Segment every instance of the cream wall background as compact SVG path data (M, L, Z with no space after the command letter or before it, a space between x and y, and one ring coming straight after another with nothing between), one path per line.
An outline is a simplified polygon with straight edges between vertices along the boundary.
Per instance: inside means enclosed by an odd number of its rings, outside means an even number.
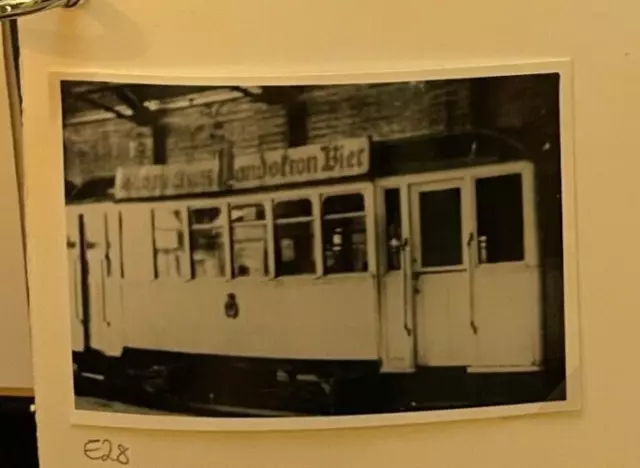
M40 265L31 276L36 385L42 468L77 468L96 465L82 455L85 440L106 437L130 447L131 467L177 467L409 467L640 467L640 450L636 429L639 378L635 366L640 350L636 332L640 328L638 284L640 257L638 202L637 113L640 106L640 7L633 1L540 0L526 3L501 0L436 2L432 0L271 1L227 0L186 0L171 2L92 0L74 11L53 10L20 21L25 101L25 149L31 266ZM57 134L58 116L46 113L50 90L48 72L55 69L146 74L258 76L332 72L351 73L534 60L569 57L573 63L575 149L584 398L582 412L386 428L288 432L205 434L68 427L70 398L65 390L66 368L55 365L67 360L66 291L60 291L55 265L63 265L63 207L55 198L60 192L61 155Z
M0 213L0 283L0 396L31 396L33 385L25 266L22 233L21 217L15 159L14 155L18 145L14 143L12 128L12 109L9 98L11 92L15 90L14 84L5 73L5 60L2 35L0 33L0 195L2 202Z

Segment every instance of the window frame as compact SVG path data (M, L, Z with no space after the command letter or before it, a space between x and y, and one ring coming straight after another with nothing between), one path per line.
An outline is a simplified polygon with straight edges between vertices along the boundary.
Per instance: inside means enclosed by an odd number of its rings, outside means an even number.
M467 271L472 265L471 250L467 244L467 237L469 232L474 232L474 224L470 223L471 204L469 198L469 181L467 177L461 176L430 180L413 184L410 188L410 209L412 219L411 236L419 236L413 243L412 250L412 257L414 258L413 271L422 274ZM419 217L415 217L415 213L420 210L420 202L419 198L421 193L443 191L451 189L458 189L460 193L460 227L461 241L460 245L461 263L453 265L434 266L422 267L422 239L420 235L422 231Z
M255 281L260 282L269 281L274 278L274 261L275 257L273 237L273 225L272 218L273 208L271 200L267 197L256 196L256 197L238 200L234 197L228 197L221 201L226 207L227 212L226 225L226 230L229 240L228 250L230 255L228 260L229 278L230 281ZM245 226L266 226L266 235L267 265L268 271L266 275L258 276L236 276L234 273L234 252L233 229L234 223L231 219L231 211L234 206L251 205L255 205L262 204L265 211L265 220L249 221L239 223Z
M311 279L320 277L321 275L323 264L321 239L319 239L317 219L319 215L319 209L318 205L319 193L301 193L297 195L284 196L279 194L271 199L271 205L273 233L273 247L274 279L278 280L301 279ZM314 255L315 271L312 273L303 273L287 275L279 275L276 269L276 234L275 229L276 225L297 224L295 223L310 222L313 230L313 242L312 246ZM281 220L275 219L275 205L279 203L298 200L306 199L311 202L311 216L303 217L287 218Z
M211 198L158 201L149 202L149 221L151 240L152 277L154 281L170 282L207 281L246 281L261 282L306 279L334 279L375 275L378 267L377 250L376 214L371 207L376 206L374 185L370 182L351 182L308 188L266 191L261 193L247 194L235 194L219 197L212 196ZM365 222L368 271L335 273L327 274L324 259L322 229L322 200L329 196L353 194L361 194L364 201L364 210L359 214L353 214L347 217L362 216ZM299 219L312 221L314 236L314 252L316 268L314 273L277 276L276 268L274 203L308 198L312 204L312 218L306 217ZM244 277L235 277L233 273L233 244L231 210L233 206L262 203L265 208L265 220L256 222L267 226L267 246L269 274L263 277L250 276ZM189 215L192 210L215 207L221 209L223 237L225 244L225 277L216 277L210 276L196 277L192 263L191 230ZM185 250L181 255L187 266L186 272L179 277L158 277L156 256L155 227L155 214L156 210L179 210L183 219L182 233L185 238ZM284 222L295 222L295 219L288 219Z
M475 268L485 270L510 268L511 267L518 268L524 266L530 266L534 267L539 265L538 252L537 218L536 214L537 210L534 187L535 183L533 169L530 165L522 165L514 167L505 165L492 171L479 171L469 176L469 193L471 214L473 223L473 231L475 235L474 262ZM477 180L518 174L521 178L523 239L523 257L519 260L486 263L481 263L479 259L479 243L477 209L476 184Z
M367 187L357 188L353 186L341 186L332 191L322 190L318 195L318 205L319 214L318 218L319 228L319 239L321 260L320 264L322 268L320 276L327 279L340 278L369 275L375 275L377 271L377 253L375 210L371 209L371 206L375 206L374 193L371 186ZM323 221L326 219L353 219L361 217L364 219L365 231L365 243L367 251L367 271L357 271L333 273L327 273L326 269L323 244L324 242ZM344 195L350 195L358 193L363 197L364 208L362 212L354 212L343 214L324 216L322 209L322 202L328 197Z
M193 270L191 260L191 246L190 242L187 204L173 201L154 204L150 207L149 214L152 255L153 281L170 282L180 281L184 282L189 281L193 278ZM160 210L175 211L180 211L182 221L182 225L180 230L184 238L184 249L180 254L181 260L186 266L185 270L180 276L176 277L159 276L158 271L156 239L156 211Z
M535 183L535 170L532 162L525 160L515 161L467 167L417 174L406 174L379 178L374 182L376 198L376 229L378 241L376 247L379 264L384 266L384 274L396 274L399 270L387 270L385 230L386 216L384 202L384 190L396 188L400 190L401 223L404 236L412 239L415 220L411 218L412 195L412 186L443 182L453 179L464 179L467 187L463 193L463 200L467 199L467 208L464 215L466 220L471 223L468 231L474 233L472 256L468 265L473 268L489 270L495 268L503 268L538 267L540 263L538 241L539 241ZM479 263L477 256L477 229L475 187L475 181L479 179L500 176L518 173L522 178L522 189L524 252L524 259L519 261L496 263ZM416 253L410 242L409 247L408 257L414 258ZM419 273L436 273L438 268L427 270L415 270Z
M190 201L186 203L186 229L189 242L190 281L204 281L202 280L217 281L226 280L229 278L231 265L230 264L229 250L230 236L229 221L228 204L224 203L219 200L204 200L197 202ZM224 275L218 276L210 276L196 277L195 270L193 267L193 249L191 243L191 236L192 228L189 218L191 211L203 209L210 209L215 208L220 209L220 226L216 228L222 230L222 237L224 245Z

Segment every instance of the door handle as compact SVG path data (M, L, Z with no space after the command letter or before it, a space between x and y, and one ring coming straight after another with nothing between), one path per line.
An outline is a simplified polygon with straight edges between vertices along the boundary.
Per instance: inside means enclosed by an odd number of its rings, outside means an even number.
M36 13L58 7L65 8L72 8L80 4L84 0L0 0L0 20L9 20Z

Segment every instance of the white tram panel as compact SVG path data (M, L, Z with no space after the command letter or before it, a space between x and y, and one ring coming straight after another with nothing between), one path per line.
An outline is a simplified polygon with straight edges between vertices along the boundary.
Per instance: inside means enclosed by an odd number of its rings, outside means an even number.
M481 168L473 173L469 183L475 183L483 178L514 175L513 169L519 169L522 183L522 200L523 252L519 260L489 263L477 258L473 258L470 272L474 298L471 304L474 308L474 318L478 327L475 361L471 371L522 370L539 370L542 364L543 312L542 274L539 254L538 223L536 213L535 180L533 165L528 163L522 163L518 165L485 170ZM470 190L471 202L474 207L478 204L474 191ZM476 243L482 240L479 233L476 237ZM476 257L482 249L475 249Z
M119 222L116 206L112 203L92 203L84 205L71 206L67 208L67 247L69 266L70 305L72 309L72 346L74 351L80 351L90 346L112 356L120 356L122 349L122 307L120 290L121 276ZM83 288L87 292L83 301ZM90 341L85 343L85 336ZM87 333L83 330L88 327Z
M542 361L542 306L541 273L538 258L538 243L533 166L527 162L497 164L417 175L392 177L378 181L378 199L383 201L386 190L399 190L399 210L404 238L395 240L397 246L405 244L401 254L402 268L385 271L381 276L382 363L384 372L411 372L415 367L465 367L472 372L538 371ZM483 181L499 180L504 175L517 182L515 196L520 199L522 251L500 260L482 258L483 243L502 241L482 235L478 215L477 185ZM381 236L380 252L389 240L387 236ZM505 200L495 199L493 203L496 211ZM384 224L384 209L379 206L378 216ZM447 224L454 227L445 231L439 227Z
M66 243L68 268L69 306L70 310L72 350L75 352L80 352L84 350L84 324L82 300L82 275L80 255L79 236L79 207L71 205L66 207L66 216L67 236Z
M272 201L308 198L314 202L314 239L320 236L319 196L343 193L363 193L366 208L373 205L371 184L358 184L326 188L313 192L305 190L247 197L239 196L206 200L199 199L146 203L125 203L117 206L121 212L124 277L121 286L126 346L141 349L233 356L300 359L339 360L378 360L377 282L375 275L375 244L373 210L365 209L367 233L368 272L348 273L325 276L320 270L306 275L274 277L271 209L266 209L267 249L270 254L268 271L260 277L231 277L229 269L229 229L221 229L225 251L225 274L218 277L194 277L188 254L172 265L174 276L159 279L154 267L153 225L159 211L172 212L175 216L177 236L163 236L167 248L179 248L180 243L189 241L187 222L188 209L223 207L223 217L232 218L227 206L262 203L269 207ZM320 239L316 239L314 248L316 265L320 265L322 254ZM232 294L238 317L228 316L226 308Z
M463 366L472 371L513 371L536 370L542 361L542 305L533 166L528 162L506 163L380 179L374 183L346 183L314 189L275 192L258 195L172 201L79 204L68 207L68 241L73 347L75 351L90 346L114 357L127 348L250 357L333 360L381 360L383 372L409 372L424 366ZM321 197L341 193L363 193L365 202L367 272L323 275ZM519 181L522 240L522 251L516 257L495 261L483 257L483 243L497 242L495 238L485 239L480 229L477 192L480 181L514 174ZM305 275L275 277L273 202L302 198L312 200L315 271ZM232 253L229 224L235 216L229 206L265 203L264 240L269 259L263 276L234 278L230 269ZM225 265L217 275L200 277L190 252L189 209L221 207L221 223L208 228L221 230L224 262L208 259L208 266ZM389 270L384 259L390 246L385 226L384 192L388 189L398 189L401 224L401 269ZM85 241L88 299L82 302L80 239L82 231ZM455 256L437 257L453 245ZM438 228L447 222L456 228L445 233ZM157 259L157 250L176 254ZM497 211L502 200L492 200ZM88 322L89 334L82 328Z

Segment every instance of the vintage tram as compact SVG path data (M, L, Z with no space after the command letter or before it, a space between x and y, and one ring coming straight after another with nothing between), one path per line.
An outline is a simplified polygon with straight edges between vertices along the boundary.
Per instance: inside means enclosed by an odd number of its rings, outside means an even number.
M69 277L74 362L79 373L107 375L113 369L173 368L184 386L198 387L209 376L212 400L228 386L250 388L246 375L281 382L315 381L330 392L338 382L365 380L353 400L365 401L363 394L390 391L385 379L404 383L430 376L420 391L426 394L453 373L463 379L500 376L502 386L512 387L507 377L534 379L544 374L544 307L534 163L504 142L472 134L389 142L357 138L234 158L232 173L225 176L221 162L213 160L176 164L119 168L115 179L102 181L102 197L96 195L100 181L79 188L67 202ZM450 398L452 386L465 385L455 378L440 400ZM246 376L232 384L233 369L242 369Z

